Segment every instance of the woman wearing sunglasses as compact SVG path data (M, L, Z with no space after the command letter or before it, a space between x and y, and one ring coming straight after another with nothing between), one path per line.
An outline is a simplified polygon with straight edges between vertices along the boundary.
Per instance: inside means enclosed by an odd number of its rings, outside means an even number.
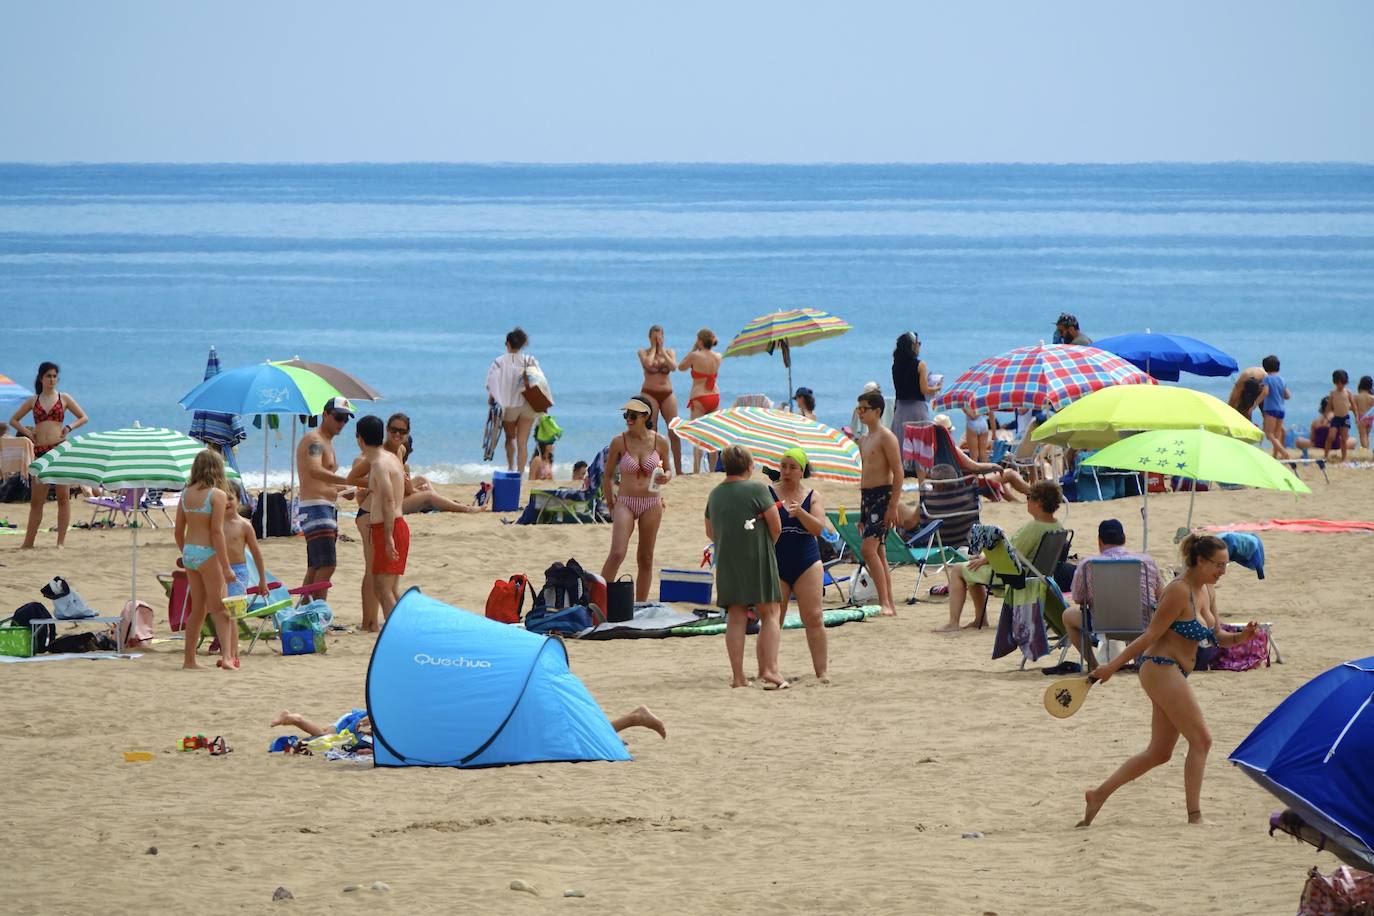
M626 430L610 442L606 465L608 472L604 489L613 524L611 549L600 574L608 583L614 580L627 554L630 536L638 526L636 601L647 601L651 584L655 543L663 512L663 502L658 490L661 485L671 480L668 440L648 425L653 409L643 397L635 396L624 405L623 414ZM613 487L611 477L619 475L619 488Z

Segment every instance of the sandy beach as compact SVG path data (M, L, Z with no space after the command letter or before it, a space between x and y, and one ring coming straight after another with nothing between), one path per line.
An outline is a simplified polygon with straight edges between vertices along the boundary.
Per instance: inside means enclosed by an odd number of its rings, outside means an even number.
M1117 793L1089 830L1075 830L1084 791L1146 742L1150 705L1130 672L1095 691L1075 718L1055 721L1040 706L1047 677L1017 670L1015 656L990 661L991 630L936 636L946 606L928 597L893 618L830 629L831 685L814 681L801 631L785 631L781 655L791 691L731 690L722 638L570 642L572 667L611 716L645 702L669 724L668 741L642 729L625 732L634 763L545 764L472 771L395 769L266 754L282 708L329 721L361 701L372 635L331 635L327 655L284 657L260 646L237 673L180 671L180 641L160 643L133 660L0 665L8 702L0 736L12 793L0 819L9 852L4 906L7 913L166 912L191 906L211 912L309 911L353 904L395 913L584 911L604 913L1022 913L1106 908L1179 913L1285 912L1295 908L1308 867L1335 868L1335 859L1265 832L1275 801L1225 761L1226 755L1287 693L1335 663L1369 653L1365 613L1374 588L1361 573L1373 555L1370 536L1266 533L1267 579L1233 565L1219 591L1225 619L1271 621L1285 664L1243 673L1200 673L1192 679L1215 739L1203 792L1204 826L1185 824L1181 750L1172 763ZM479 613L493 579L523 571L538 583L547 564L573 556L598 569L609 544L609 526L508 526L485 514L411 516L414 539L406 585ZM0 542L0 607L32 601L48 577L61 573L98 609L117 609L129 595L129 531L73 531L62 553L46 533L35 552L20 552L14 535ZM1333 469L1329 486L1307 471L1312 497L1215 490L1198 497L1195 522L1205 524L1287 517L1369 518L1373 509L1366 470ZM655 565L696 568L704 542L700 516L712 479L674 480ZM1139 500L1069 505L1077 553L1090 555L1100 519L1122 517L1132 546L1139 542ZM166 603L151 575L174 564L172 531L140 531L140 596L158 608L158 636L167 636ZM360 544L343 542L331 602L341 623L359 623ZM1187 495L1151 500L1156 556L1162 567L1177 562L1162 542L1184 519ZM300 539L272 539L263 548L270 567L292 580L304 569ZM174 750L178 737L194 732L225 736L235 752L220 758ZM984 520L1012 529L1025 519L1023 504L984 506ZM1164 855L1174 880L1142 884L1141 863ZM854 488L821 483L828 505L857 505ZM344 893L344 886L376 881L391 891ZM910 594L914 570L896 572L897 594ZM126 749L155 752L152 762L124 763ZM518 878L539 888L538 898L508 888ZM279 884L296 895L290 905L271 902ZM7 505L0 514L22 522L24 506Z

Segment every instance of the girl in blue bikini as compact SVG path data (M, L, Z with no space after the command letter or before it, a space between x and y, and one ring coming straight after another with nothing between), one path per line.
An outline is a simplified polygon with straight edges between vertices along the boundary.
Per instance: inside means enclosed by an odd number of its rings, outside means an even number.
M1214 536L1191 534L1179 546L1187 570L1163 589L1158 607L1146 631L1113 660L1094 669L1091 676L1103 684L1128 661L1139 658L1139 680L1154 708L1148 748L1126 760L1103 784L1085 793L1085 816L1076 826L1088 827L1106 800L1120 787L1170 760L1180 734L1188 743L1184 774L1188 823L1201 823L1200 792L1211 737L1199 704L1186 680L1194 665L1198 645L1203 642L1226 646L1247 642L1255 636L1259 625L1251 620L1240 634L1220 631L1216 606L1215 585L1226 572L1229 556L1224 542Z
M175 537L182 554L180 564L186 569L191 596L191 609L185 628L183 669L198 669L195 655L200 632L208 611L212 617L219 642L221 657L218 663L221 668L232 671L239 666L232 652L234 628L223 605L227 584L237 581L230 564L223 529L226 506L224 462L219 453L206 449L197 455L177 510Z

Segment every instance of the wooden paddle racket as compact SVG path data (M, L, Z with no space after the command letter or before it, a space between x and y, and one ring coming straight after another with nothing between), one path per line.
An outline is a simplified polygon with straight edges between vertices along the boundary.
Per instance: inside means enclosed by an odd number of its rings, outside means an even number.
M1061 719L1072 716L1082 705L1096 679L1090 676L1060 679L1047 687L1044 696L1044 707L1051 715Z

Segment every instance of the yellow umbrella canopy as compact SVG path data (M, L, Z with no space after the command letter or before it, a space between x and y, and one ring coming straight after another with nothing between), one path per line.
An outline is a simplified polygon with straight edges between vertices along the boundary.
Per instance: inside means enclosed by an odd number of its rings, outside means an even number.
M1033 440L1081 448L1101 448L1117 441L1125 435L1148 430L1205 430L1219 435L1250 442L1260 441L1263 433L1240 413L1212 395L1186 388L1154 385L1118 385L1098 390L1076 401L1051 417L1032 434Z

